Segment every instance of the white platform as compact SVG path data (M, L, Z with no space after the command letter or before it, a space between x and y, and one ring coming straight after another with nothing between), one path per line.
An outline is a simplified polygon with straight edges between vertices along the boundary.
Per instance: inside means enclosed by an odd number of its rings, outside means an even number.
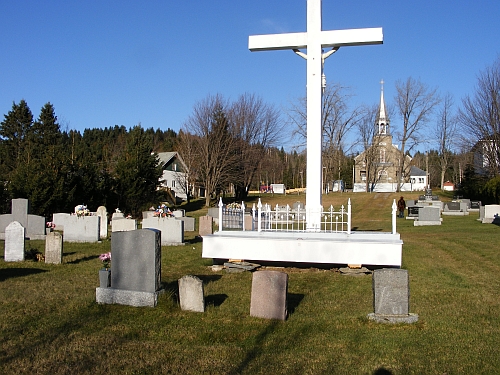
M260 261L335 264L353 264L402 267L402 247L403 243L398 233L394 234L385 232L373 232L329 233L303 232L270 232L242 231L223 231L209 235L203 236L203 243L202 258L229 259L238 259L256 262Z

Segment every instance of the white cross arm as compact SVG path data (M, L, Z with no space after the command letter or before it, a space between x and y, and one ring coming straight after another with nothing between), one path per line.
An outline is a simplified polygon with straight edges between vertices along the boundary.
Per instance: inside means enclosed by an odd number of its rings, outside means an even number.
M327 47L354 46L358 45L383 44L383 35L382 28L363 28L361 29L353 29L321 31L321 47ZM254 35L249 37L249 51L255 51L292 49L300 49L307 48L307 33L290 33L278 34Z

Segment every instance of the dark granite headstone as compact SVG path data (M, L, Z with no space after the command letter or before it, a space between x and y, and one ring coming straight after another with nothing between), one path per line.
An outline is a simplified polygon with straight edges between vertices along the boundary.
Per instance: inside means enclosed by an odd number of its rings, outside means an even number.
M413 323L418 321L418 315L409 313L409 300L410 296L409 279L408 271L401 269L378 269L373 272L373 277L372 281L373 289L374 313L368 315L369 319L384 323Z
M111 272L111 287L107 288L100 287L96 289L96 302L106 304L120 304L134 306L147 306L154 307L157 303L158 295L162 292L161 287L161 231L152 229L142 229L126 232L113 232L111 238L111 251L112 255Z
M258 271L253 273L252 284L251 298L250 315L256 317L271 319L286 320L287 314L287 302L288 276L286 273L277 271Z
M111 238L112 268L112 277L111 286L115 289L119 289L154 293L160 289L161 277L161 254L160 235L159 231L148 229L142 229L126 232L113 232Z

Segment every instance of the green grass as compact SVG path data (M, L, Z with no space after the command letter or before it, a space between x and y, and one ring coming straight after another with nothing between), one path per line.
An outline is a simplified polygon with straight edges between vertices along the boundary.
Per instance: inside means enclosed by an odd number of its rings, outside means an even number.
M98 244L64 244L63 265L52 265L31 261L8 263L3 262L3 242L0 246L0 374L354 374L373 374L384 368L394 374L492 374L500 372L500 227L493 225L479 224L474 213L465 217L444 216L442 226L414 227L411 221L397 219L398 230L403 240L403 267L409 271L411 292L410 311L419 315L419 321L412 325L383 325L367 320L367 314L373 311L372 276L352 277L330 270L286 268L289 278L289 318L285 322L260 319L249 316L252 273L230 274L210 271L211 260L201 258L202 244L190 235L185 246L162 248L162 281L166 288L156 308L138 308L116 305L99 305L95 303L95 288L98 284L99 254L110 250L109 240ZM353 226L361 230L391 230L391 203L397 194L331 194L323 199L325 205L347 204L347 199L352 198ZM204 314L180 311L177 300L177 280L188 273L204 279L207 308ZM283 204L306 200L305 196L263 197L266 202ZM28 248L43 251L43 241L28 241ZM198 209L193 216L204 214L207 209Z

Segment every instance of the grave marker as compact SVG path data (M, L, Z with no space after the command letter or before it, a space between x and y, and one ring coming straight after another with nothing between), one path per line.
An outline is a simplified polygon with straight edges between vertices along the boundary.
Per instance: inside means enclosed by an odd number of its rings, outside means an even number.
M62 264L63 248L63 235L58 232L51 232L46 235L45 252L45 263L58 264Z
M401 269L387 269L378 269L374 271L372 281L373 293L374 313L368 315L369 319L383 323L415 323L418 319L418 315L414 314L410 314L409 301L410 295L408 271Z
M205 312L204 290L202 280L195 276L187 275L178 280L180 305L182 310L185 310L197 312Z
M126 232L113 232L111 236L111 251L112 255L111 276L111 288L96 288L96 299L97 303L114 304L120 304L134 306L156 306L158 297L161 291L161 232L153 229L142 229Z
M25 229L18 221L14 221L8 225L5 230L4 260L7 262L25 261Z
M252 282L251 298L250 315L256 317L271 319L286 320L287 316L287 304L288 276L286 273L277 271L258 271L253 273Z

